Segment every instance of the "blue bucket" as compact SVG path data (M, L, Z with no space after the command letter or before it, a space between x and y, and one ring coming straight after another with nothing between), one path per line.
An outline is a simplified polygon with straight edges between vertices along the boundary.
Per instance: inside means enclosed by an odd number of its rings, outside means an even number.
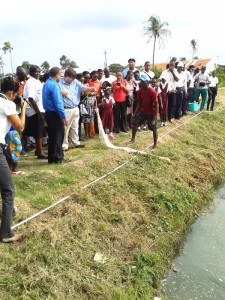
M193 103L188 103L188 105L189 111L195 112L193 111L198 111L199 107L197 102L191 102Z

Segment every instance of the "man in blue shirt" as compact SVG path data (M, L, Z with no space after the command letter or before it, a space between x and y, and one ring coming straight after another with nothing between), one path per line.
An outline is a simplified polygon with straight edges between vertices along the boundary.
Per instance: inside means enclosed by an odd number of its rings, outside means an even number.
M57 67L53 67L49 73L49 78L44 85L42 93L43 104L45 111L45 118L48 126L47 128L49 140L48 155L48 163L61 163L65 162L63 150L62 145L64 137L64 126L68 126L68 121L65 110L63 105L63 101L59 85L58 83L61 77L61 70Z
M128 61L128 67L123 70L122 75L123 79L126 79L127 73L128 71L132 71L134 73L135 70L136 72L137 68L135 68L135 62L136 62L134 58L130 58Z
M65 70L64 77L62 77L59 82L59 85L61 89L61 93L63 96L63 102L66 113L68 120L68 125L65 129L65 134L63 144L63 150L68 150L69 144L68 139L68 135L72 143L75 148L84 147L84 145L80 144L79 137L79 119L80 117L78 104L80 103L81 93L87 93L93 90L93 87L82 86L84 85L76 79L76 73L71 67Z

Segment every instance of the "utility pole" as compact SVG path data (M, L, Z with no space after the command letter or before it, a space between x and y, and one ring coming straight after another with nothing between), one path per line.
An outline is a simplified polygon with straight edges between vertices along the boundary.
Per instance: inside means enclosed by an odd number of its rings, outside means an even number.
M105 57L104 67L107 68L107 55L106 57L107 51L105 49L104 53Z

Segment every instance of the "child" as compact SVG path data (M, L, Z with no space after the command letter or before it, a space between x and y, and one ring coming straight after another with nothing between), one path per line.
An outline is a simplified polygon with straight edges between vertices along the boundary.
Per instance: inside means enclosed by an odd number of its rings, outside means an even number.
M101 107L101 117L102 123L105 133L109 132L109 139L114 139L113 133L112 133L114 125L113 106L113 105L115 102L114 98L111 95L111 88L109 87L107 87L104 92L104 97L102 98Z
M168 88L168 84L164 78L161 78L160 88L161 90L162 108L159 109L160 112L161 126L167 126L167 122L168 108L168 93L167 95Z

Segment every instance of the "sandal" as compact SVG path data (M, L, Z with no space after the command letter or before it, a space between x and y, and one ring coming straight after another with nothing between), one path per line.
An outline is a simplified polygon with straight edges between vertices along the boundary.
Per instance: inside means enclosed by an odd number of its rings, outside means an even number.
M11 171L11 174L14 175L25 175L25 172L19 170L17 171Z

